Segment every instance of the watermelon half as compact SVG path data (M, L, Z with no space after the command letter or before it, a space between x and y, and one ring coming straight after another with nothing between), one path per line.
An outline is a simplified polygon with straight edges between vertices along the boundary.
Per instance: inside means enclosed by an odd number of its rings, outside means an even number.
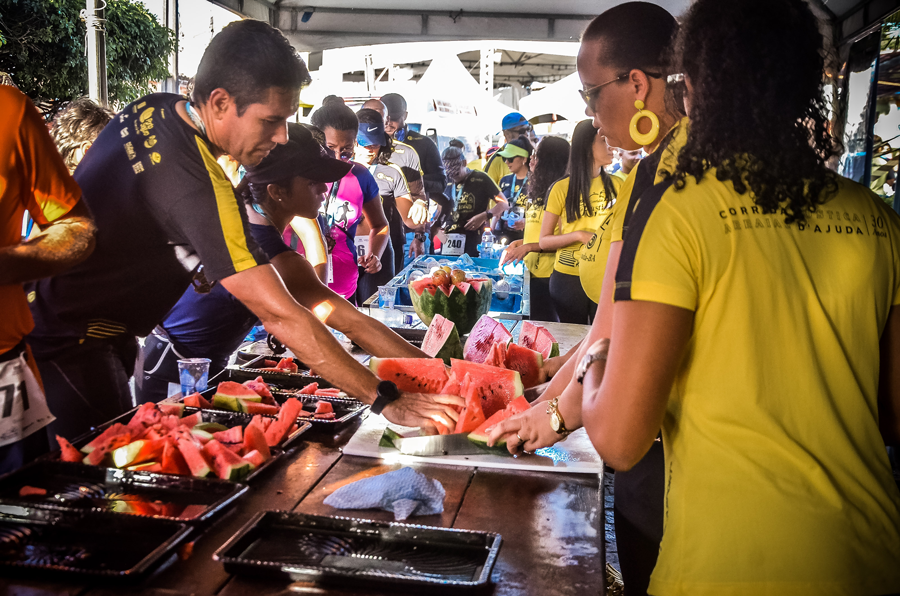
M467 338L464 349L464 359L472 362L483 363L488 358L495 343L507 343L512 339L512 335L503 324L484 314L478 321Z
M523 395L524 389L519 372L497 367L454 359L451 363L451 371L458 378L464 378L468 374L471 382L477 386L481 392L483 413L486 419L503 409L517 397Z
M369 362L369 366L372 371L379 379L394 382L401 391L417 393L439 393L446 384L448 377L443 360L438 358L430 359L404 358L373 358Z
M440 314L435 314L424 337L421 349L429 356L435 358L441 358L448 366L451 358L463 358L462 344L454 323Z
M409 283L409 290L412 304L416 313L423 322L430 324L437 313L456 324L458 333L465 334L472 329L479 317L487 313L490 308L492 293L492 284L490 280L470 280L455 285L437 286L429 276Z

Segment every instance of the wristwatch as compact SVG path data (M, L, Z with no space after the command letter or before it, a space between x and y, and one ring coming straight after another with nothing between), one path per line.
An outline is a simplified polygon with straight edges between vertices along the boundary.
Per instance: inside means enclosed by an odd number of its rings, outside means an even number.
M559 411L558 404L559 398L557 397L548 402L547 413L550 417L550 423L552 430L558 434L564 436L570 434L570 431L566 428L564 420Z
M414 239L417 241L423 242L427 239L425 233L419 232L418 232L414 234Z
M387 381L380 381L376 388L376 393L377 397L369 409L373 414L380 415L386 406L400 398L400 392L398 388L393 382Z
M597 345L604 340L600 340L592 345L583 358L576 371L576 379L579 384L583 384L585 375L591 365L598 361L607 360L608 352L605 350L596 350Z

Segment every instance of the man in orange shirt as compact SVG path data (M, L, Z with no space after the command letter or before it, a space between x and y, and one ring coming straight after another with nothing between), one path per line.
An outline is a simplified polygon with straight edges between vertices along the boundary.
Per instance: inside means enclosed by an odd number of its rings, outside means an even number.
M13 87L0 86L0 111L4 116L0 121L0 314L0 457L0 473L11 471L47 450L46 434L38 431L54 419L46 405L35 364L24 341L33 324L22 283L56 274L84 260L93 251L95 230L88 210L80 201L81 191L69 174L38 112L28 98ZM42 230L29 241L21 242L22 224L26 210Z

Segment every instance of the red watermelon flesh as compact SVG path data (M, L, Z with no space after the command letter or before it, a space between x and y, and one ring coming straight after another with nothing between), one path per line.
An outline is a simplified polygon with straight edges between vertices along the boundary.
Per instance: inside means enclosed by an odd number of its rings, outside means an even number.
M268 386L260 375L256 380L248 380L243 383L246 387L252 390L260 396L263 397L273 397Z
M84 455L63 437L56 435L56 439L59 445L61 452L61 460L66 462L81 463L83 459Z
M543 378L541 369L543 365L543 358L542 353L511 343L506 351L504 366L509 369L518 371L520 373L522 382L525 388L533 387L543 382Z
M163 413L156 403L149 402L141 405L133 416L129 424L144 423L147 427L161 420Z
M391 358L370 358L369 367L378 378L394 382L401 391L417 393L439 393L447 382L448 378L444 363L441 359Z
M278 363L275 368L280 369L286 372L294 373L298 372L299 368L292 358L282 358Z
M213 433L213 438L222 443L243 443L243 428L240 426L235 426L227 430Z
M256 424L249 424L245 430L244 435L244 454L255 451L262 455L265 461L271 458L271 453L261 426Z
M484 315L477 322L467 338L464 348L464 359L472 362L483 363L487 359L494 344L499 342L506 343L512 338L511 334L502 324L488 316Z
M239 456L228 449L223 445L214 439L209 441L203 449L210 466L217 476L224 480L235 480L244 476L249 472L250 464Z
M182 418L178 420L179 424L188 428L192 428L198 424L202 422L202 416L200 412L197 412L193 414Z
M244 455L242 458L251 465L254 469L262 465L267 459L259 451L253 450Z
M519 345L540 352L545 360L559 355L558 342L553 336L544 326L528 321L523 321L519 337Z
M518 396L523 395L524 390L519 372L496 367L459 360L452 360L451 368L458 378L469 374L471 382L478 386L482 393L483 399L482 408L486 419L498 411L503 409Z
M536 324L530 321L522 321L520 329L518 344L526 348L533 349L536 344L536 338L538 331L543 325Z
M183 415L185 404L183 403L161 403L156 405L164 415L173 415L177 417L181 417Z
M184 475L191 475L191 471L178 449L173 440L167 440L163 450L161 465L161 472L166 473Z
M439 393L445 395L460 395L460 383L457 378L455 374L451 372L450 376L444 386Z
M316 381L305 386L298 391L299 394L308 394L313 395L318 389L318 384Z
M302 403L295 398L289 398L282 406L277 420L273 422L265 432L266 442L271 447L279 445L289 434L291 428L296 421L299 413L302 409Z
M126 433L110 437L104 442L96 445L94 449L85 457L83 461L92 465L100 465L108 455L117 449L131 443L131 435L127 431Z
M201 409L208 409L212 408L212 404L207 400L199 393L194 393L184 398L183 402L185 406L193 407Z
M227 397L243 399L249 401L260 402L260 396L253 390L239 383L231 381L224 381L216 387L216 395Z
M97 446L106 442L112 437L125 434L129 432L126 426L120 423L115 423L81 449L82 453L91 453Z
M315 414L319 414L331 412L333 413L333 407L331 403L327 401L319 400L316 405Z
M211 471L209 464L200 449L191 440L179 439L177 443L178 450L184 459L192 475L196 477L207 477Z
M503 368L505 365L507 348L505 342L496 342L491 348L491 350L488 356L484 362L484 364Z
M427 290L431 295L435 295L437 289L437 285L433 283L432 278L430 277L425 277L421 279L411 283L410 288L419 294Z
M519 396L509 404L506 408L495 413L469 434L472 436L481 436L486 438L492 428L504 420L518 414L527 411L531 406L523 396Z
M251 414L277 415L281 408L277 405L272 405L250 402L243 402L243 407L246 413Z
M485 417L482 406L482 393L478 384L473 382L470 376L466 375L464 379L461 383L462 397L466 399L466 404L459 416L454 433L467 433L473 431L485 421Z

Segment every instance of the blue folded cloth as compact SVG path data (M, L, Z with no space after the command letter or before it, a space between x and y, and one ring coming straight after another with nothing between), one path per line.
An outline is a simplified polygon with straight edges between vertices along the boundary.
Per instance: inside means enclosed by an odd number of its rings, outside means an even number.
M364 509L379 508L393 512L396 521L402 521L413 515L431 515L443 512L443 502L445 495L445 490L439 481L431 479L409 467L405 467L398 470L354 482L338 489L324 500L324 504L340 509Z

